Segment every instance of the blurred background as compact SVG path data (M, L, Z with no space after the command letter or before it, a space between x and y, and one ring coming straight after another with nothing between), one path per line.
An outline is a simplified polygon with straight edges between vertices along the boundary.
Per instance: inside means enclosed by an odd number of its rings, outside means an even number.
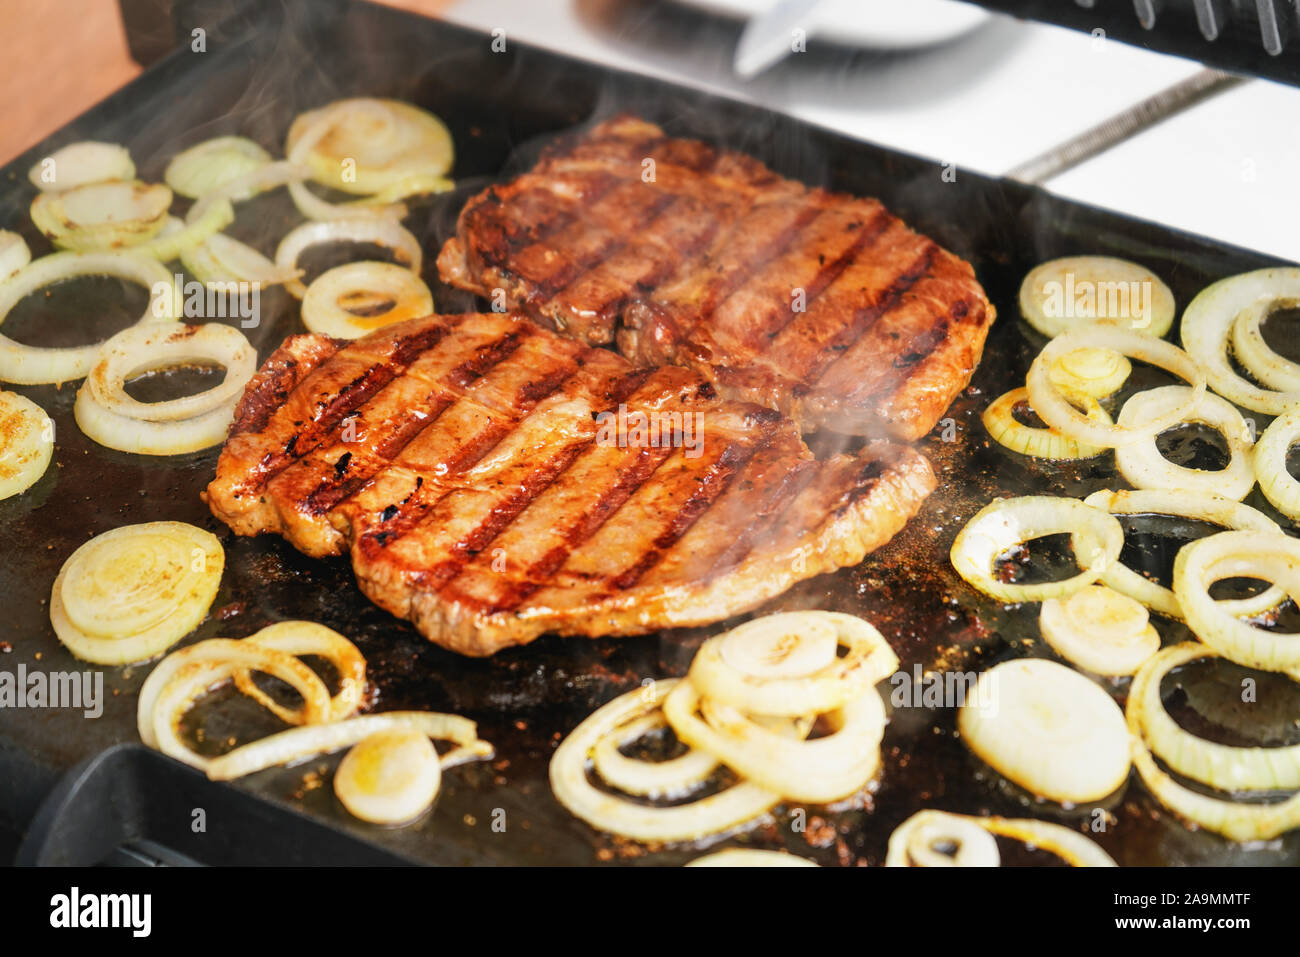
M1054 0L1046 6L1076 29L1014 17L952 0L784 0L788 16L761 24L778 0L383 0L388 4L578 57L756 102L848 134L969 170L1036 180L1058 194L1299 261L1300 235L1292 223L1300 204L1300 88L1266 78L1225 83L1196 58L1169 55L1114 39L1116 31L1161 49L1201 50L1251 74L1300 75L1300 8L1291 2L1242 4L1237 0ZM168 0L0 0L0 91L7 106L0 129L0 164L19 154L137 75L141 64L175 44L167 21ZM1131 124L1134 109L1153 96L1167 96L1156 112L1161 118L1083 161L1059 168L1059 146L1114 117ZM1200 38L1216 25L1197 19L1206 10L1227 17L1226 33L1213 45ZM1266 9L1274 11L1277 50L1270 50L1266 24L1253 20ZM1045 4L994 2L986 7L1033 11ZM1161 21L1144 34L1142 10L1160 11ZM737 48L747 43L751 57L738 73ZM1199 83L1190 107L1180 102Z

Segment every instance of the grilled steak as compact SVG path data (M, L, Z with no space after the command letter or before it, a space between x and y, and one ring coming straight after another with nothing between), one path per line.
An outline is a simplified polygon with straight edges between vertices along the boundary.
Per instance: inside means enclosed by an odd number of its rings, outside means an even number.
M859 452L816 461L788 420L767 407L719 398L708 380L685 368L636 369L612 351L584 346L515 316L491 314L426 318L393 325L349 344L310 334L288 338L249 383L205 498L214 513L240 535L277 531L308 555L350 554L361 589L380 606L413 622L432 641L468 655L486 655L548 632L600 636L710 623L753 608L802 579L859 561L905 525L935 484L927 461L910 448L869 441Z
M750 156L715 149L701 142L667 138L658 126L623 115L551 147L532 171L505 185L493 186L469 201L438 260L443 281L498 300L589 344L615 343L637 365L678 364L697 370L726 397L755 402L783 411L804 428L914 439L928 432L969 381L995 313L968 264L907 227L876 201L818 190L780 177Z

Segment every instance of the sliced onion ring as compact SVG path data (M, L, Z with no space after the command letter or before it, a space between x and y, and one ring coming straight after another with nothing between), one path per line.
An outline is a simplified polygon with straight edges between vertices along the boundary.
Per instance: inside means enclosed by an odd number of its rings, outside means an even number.
M477 738L477 728L474 722L461 716L429 712L397 711L353 717L342 721L304 724L239 747L211 761L205 770L211 780L230 780L272 767L294 763L351 746L377 732L403 728L415 730L433 739L450 741L456 746L438 759L443 770L469 762L492 758L494 753L491 744Z
M99 360L91 371L83 388L88 389L94 401L109 411L135 419L159 422L171 422L200 415L238 399L257 368L257 354L240 330L223 324L183 325L172 323L149 323L131 327L117 334L104 343ZM125 391L126 380L145 372L204 361L217 363L225 368L225 376L219 385L199 393L165 401L145 403L132 398Z
M62 191L88 184L112 180L132 180L135 176L135 167L128 150L119 144L93 141L81 141L66 145L32 167L29 172L29 181L41 191ZM52 176L46 178L47 169Z
M1106 449L1077 442L1050 428L1038 428L1026 425L1015 418L1014 411L1018 403L1028 404L1028 391L1022 387L1005 393L988 406L982 416L982 421L990 435L995 441L1015 452L1037 458L1056 460L1074 460L1094 457L1104 453ZM1112 419L1095 399L1089 399L1087 415L1109 424Z
M1199 738L1179 726L1164 708L1161 698L1161 680L1175 668L1197 660L1221 657L1215 650L1198 642L1186 642L1163 650L1146 664L1130 688L1130 700L1136 697L1137 719L1144 740L1152 752L1177 773L1223 791L1300 789L1300 745L1272 747L1234 747Z
M1270 415L1279 415L1300 405L1300 391L1281 392L1262 388L1240 376L1233 370L1228 354L1233 325L1244 311L1300 299L1300 267L1278 267L1250 272L1216 282L1197 295L1187 307L1181 321L1180 334L1185 349L1205 370L1209 383L1218 394L1239 406Z
M1084 348L1064 355L1049 369L1049 376L1058 389L1067 395L1074 394L1096 399L1104 398L1119 390L1131 373L1131 364L1125 356L1111 349Z
M951 549L951 561L958 574L977 589L1005 603L1040 601L1054 597L1065 597L1096 581L1110 568L1118 563L1124 540L1122 525L1111 514L1074 499L1039 496L996 499L975 515L957 535ZM1071 543L1082 571L1064 580L1032 584L1005 583L998 580L993 573L993 563L1000 555L1017 546L1037 538L1066 532L1073 533Z
M338 676L339 690L331 700L327 720L338 721L353 716L361 706L366 683L366 661L354 644L341 634L323 625L309 621L289 620L268 626L243 640L261 647L266 647L298 657L312 655L327 659L334 667ZM249 671L244 669L234 672L235 686L245 695L257 701L287 724L300 725L309 723L306 706L291 709L279 704L255 684Z
M958 712L958 729L964 743L981 759L999 773L1036 796L1065 804L1074 804L1103 799L1124 785L1130 771L1129 741L1122 712L1109 695L1094 682L1064 665L1041 659L1022 659L1003 662L980 674L973 701L969 696Z
M270 154L257 143L243 136L222 136L200 142L175 155L169 163L164 174L164 181L177 194L194 199L224 186L233 180L259 170L272 162Z
M794 800L827 804L849 797L863 788L880 769L880 743L886 721L883 703L874 688L869 688L826 716L835 730L830 734L812 741L794 740L759 725L734 708L712 701L701 701L700 694L691 680L676 685L663 704L664 715L681 741L716 757L745 779ZM709 721L700 720L696 712L703 707Z
M1265 498L1281 513L1291 520L1300 520L1300 483L1289 472L1287 462L1290 450L1295 443L1300 440L1300 407L1278 416L1263 433L1253 449L1252 464L1255 477Z
M1180 466L1166 458L1157 447L1157 434L1149 432L1140 440L1116 449L1116 466L1125 479L1139 489L1166 489L1180 492L1194 491L1218 495L1240 501L1254 488L1255 480L1251 457L1252 442L1243 418L1232 404L1211 393L1206 393L1193 410L1183 416L1178 424L1198 423L1210 426L1224 436L1229 452L1229 464L1222 470L1204 470ZM1161 420L1171 411L1186 408L1192 390L1184 386L1173 385L1137 392L1125 403L1118 420L1120 426L1140 433L1151 422Z
M1062 657L1080 669L1102 676L1122 676L1134 674L1161 646L1160 634L1149 623L1147 610L1141 603L1104 585L1094 585L1081 590L1068 599L1050 599L1043 603L1040 613L1040 627L1044 640Z
M1016 840L1056 855L1073 867L1113 867L1117 864L1102 848L1085 836L1058 824L1032 819L1011 819L993 816L976 817L931 810L923 810L915 814L896 829L890 839L886 866L916 866L921 863L913 858L917 843L931 835L930 844L937 843L947 837L950 842L955 838L974 839L972 828ZM986 849L981 856L970 862L955 861L956 866L997 866L1000 862L1000 856L990 859Z
M63 565L50 592L50 621L58 639L77 657L100 664L119 665L148 660L175 644L203 621L218 589L224 564L224 553L214 535L184 523L161 522L116 528L82 545ZM163 553L163 563L150 562L150 549Z
M1143 266L1121 259L1098 256L1077 256L1048 261L1037 266L1027 275L1020 288L1019 302L1022 315L1036 329L1048 336L1056 336L1069 329L1103 320L1122 321L1125 326L1156 338L1164 336L1171 327L1175 313L1175 300L1167 285ZM1140 314L1125 317L1120 299L1133 311L1131 292L1135 285L1149 292ZM1092 293L1092 308L1079 308L1079 293ZM1113 297L1118 315L1111 316L1108 309L1098 309L1104 298L1107 308Z
M987 830L979 819L933 810L923 810L914 814L895 829L890 836L885 867L1000 867L1001 859L994 835ZM938 850L939 846L952 847L951 854Z
M1152 719L1152 695L1159 712L1164 710L1159 701L1159 678L1163 673L1163 666L1180 656L1173 653L1185 648L1188 656L1194 651L1214 651L1193 643L1166 648L1167 657L1153 659L1135 678L1129 692L1126 714L1133 750L1133 762L1146 786L1162 804L1186 820L1237 842L1269 840L1300 826L1300 791L1279 802L1266 804L1244 803L1209 796L1189 789L1159 767L1144 737L1144 724Z
M26 243L19 234L6 230L0 230L0 283L17 273L31 261L30 251Z
M354 262L330 269L312 282L302 302L301 313L304 324L310 331L335 338L356 339L384 326L433 313L433 295L419 276L400 266L383 262ZM390 304L380 314L361 316L342 305L349 300L359 305L377 302Z
M690 678L701 694L747 713L794 717L827 712L841 707L898 669L898 659L892 648L874 627L858 617L835 612L809 611L763 616L704 642L690 665ZM802 632L831 628L834 642L848 651L844 657L833 657L826 665L809 673L778 677L757 675L737 667L733 662L744 663L736 648L752 641L766 651L773 647L772 637L798 642Z
M401 826L420 818L432 805L440 788L441 768L437 753L426 735L414 729L399 727L377 731L362 739L345 755L334 776L334 791L343 806L354 816L367 822L391 826Z
M1280 533L1279 527L1262 512L1236 501L1205 493L1161 490L1121 491L1100 490L1084 499L1085 504L1104 510L1113 515L1134 515L1155 514L1182 517L1235 529ZM1152 610L1171 618L1182 619L1183 614L1175 593L1117 561L1106 569L1100 580L1115 590L1136 600ZM1275 586L1248 598L1220 600L1219 607L1235 618L1255 616L1270 611L1286 599L1286 592ZM1085 529L1075 534L1082 540L1078 547L1085 549L1097 547L1090 539L1091 532Z
M628 723L656 710L665 697L680 683L676 680L661 680L648 687L628 692L598 709L569 734L555 751L549 767L550 784L557 800L575 815L597 829L644 842L679 842L721 836L753 823L780 801L780 794L750 783L741 783L691 803L664 807L645 806L597 789L587 780L587 763L598 742Z
M66 252L49 255L33 262L0 286L0 322L28 294L58 281L82 275L107 275L140 283L151 290L150 303L139 322L175 320L181 311L178 291L172 274L157 260L130 253L76 253ZM58 383L84 377L96 361L101 343L65 348L47 348L23 345L0 334L0 380L22 384Z
M235 219L233 207L228 200L220 200L207 207L202 216L188 222L183 222L177 219L169 219L168 226L176 224L175 228L165 228L153 238L132 247L133 252L154 257L163 262L168 262L179 258L186 252L199 246L216 235Z
M45 473L53 456L54 436L52 421L40 406L23 395L0 390L0 500L22 493L38 481Z
M667 726L662 712L656 711L623 725L597 742L591 756L595 773L610 786L626 793L652 798L673 799L687 795L702 786L716 770L720 762L705 751L691 750L678 757L658 762L638 760L624 756L619 749Z
M1044 423L1070 438L1095 446L1117 448L1140 441L1147 435L1160 432L1178 423L1195 410L1206 390L1206 374L1187 353L1162 340L1106 322L1097 322L1063 334L1052 340L1032 363L1026 382L1031 404ZM1077 411L1051 381L1050 370L1062 357L1081 348L1108 348L1132 358L1159 366L1193 385L1186 402L1149 421L1140 430L1096 422Z
M234 282L247 282L267 286L286 283L299 278L303 271L295 268L282 268L253 248L221 232L209 237L202 243L181 253L181 263L200 281L207 285L222 285Z
M87 184L59 192L41 192L31 204L30 215L37 228L58 247L78 251L106 251L139 244L155 236L165 225L172 198L171 190L164 185L130 181L110 181Z
M1285 535L1253 531L1225 531L1187 544L1178 552L1174 565L1174 590L1189 627L1198 638L1228 659L1245 666L1270 671L1300 671L1300 634L1267 631L1235 618L1208 594L1214 582L1229 578L1257 578L1277 584L1291 597L1300 596L1300 541Z
M178 728L180 720L200 696L231 677L237 669L255 669L284 681L302 696L309 718L315 725L327 718L330 705L328 688L308 666L292 655L240 641L225 639L210 639L175 652L160 662L141 687L137 712L138 729L143 743L183 762L206 772L214 760L197 754L181 740Z
M399 223L385 219L367 219L315 221L302 224L284 236L276 251L276 264L282 269L291 270L298 269L298 260L306 249L319 244L341 242L372 243L390 250L398 262L418 277L422 269L423 255L419 240ZM296 298L304 298L307 286L296 280L285 285Z
M191 418L176 421L158 422L130 417L109 411L92 398L88 389L83 386L78 392L74 407L74 415L78 426L85 435L104 447L134 454L161 456L188 454L221 444L227 437L238 399Z
M222 185L198 198L191 207L186 216L186 221L191 223L204 217L211 206L225 200L235 203L244 202L259 194L282 185L298 183L310 175L310 171L303 166L286 161L276 161L229 180Z
M1281 356L1268 345L1263 336L1262 325L1275 309L1293 309L1300 305L1300 301L1261 299L1238 313L1232 325L1231 333L1232 349L1237 360L1248 373L1265 386L1283 391L1294 392L1300 390L1300 365Z

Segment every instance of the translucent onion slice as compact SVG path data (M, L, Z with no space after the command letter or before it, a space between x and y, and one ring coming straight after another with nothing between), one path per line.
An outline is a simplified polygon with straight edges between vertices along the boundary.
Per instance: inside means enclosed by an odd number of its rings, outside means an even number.
M1117 448L1140 441L1152 433L1158 433L1178 423L1196 409L1206 391L1206 374L1187 353L1164 341L1108 322L1097 322L1059 336L1046 346L1031 365L1026 384L1031 404L1044 423L1068 437L1091 445ZM1160 367L1192 384L1192 389L1184 403L1145 423L1141 430L1097 422L1076 410L1051 381L1050 370L1063 357L1079 349L1089 347L1106 348Z
M209 532L182 522L154 522L119 527L98 535L76 549L63 565L65 582L59 592L69 621L80 630L94 636L113 638L135 635L169 617L182 605L201 604L204 613L214 597L225 559L219 540Z
M1106 449L1077 442L1050 428L1036 428L1020 422L1014 415L1015 408L1021 403L1028 405L1028 392L1024 387L1007 392L988 406L982 416L983 424L993 439L1010 450L1037 458L1056 460L1071 460L1089 458L1102 454ZM1110 417L1094 398L1088 401L1087 414L1101 422L1111 423Z
M27 397L9 391L0 391L0 500L20 494L28 489L43 476L51 461L54 447L54 434L53 423L41 407Z
M685 867L819 867L814 862L786 852L747 848L730 848L697 858L687 863Z
M217 759L201 756L184 743L179 734L180 721L199 697L228 680L234 671L241 668L261 671L289 684L303 698L314 727L321 727L329 708L328 691L319 677L306 665L291 655L243 642L226 639L211 639L175 652L157 666L141 688L137 714L138 729L143 743L208 774L214 762L228 757L230 753Z
M765 616L707 640L692 661L689 674L692 684L705 696L751 714L796 717L830 711L844 706L896 670L899 658L874 626L855 616L826 611L804 611ZM800 650L806 641L812 643L812 654ZM844 657L835 657L836 646L847 649ZM779 668L781 660L794 667L794 672ZM819 667L804 671L818 661L827 662Z
M338 632L314 622L290 620L267 626L243 641L299 657L306 655L322 657L332 664L338 674L339 690L331 700L326 720L339 721L352 716L360 709L366 685L366 661L354 644ZM279 704L255 684L249 670L238 670L233 674L236 686L243 694L257 701L287 724L298 725L309 723L309 714L306 705L291 709Z
M1141 603L1102 584L1083 589L1068 599L1050 599L1043 603L1040 614L1040 627L1044 639L1061 656L1079 668L1103 676L1133 675L1160 648L1161 638L1150 624L1147 610Z
M303 322L310 331L336 338L349 339L359 338L387 325L429 315L433 312L433 297L427 285L415 274L403 267L383 262L354 262L330 269L313 281L303 299L301 310ZM360 315L349 309L377 304L387 304L383 311L372 315Z
M880 766L880 744L886 721L883 703L874 688L869 688L826 716L833 729L831 734L811 741L794 740L760 725L736 709L714 701L702 701L693 681L677 684L663 704L664 715L678 737L688 745L706 751L751 782L793 800L827 804L856 794L875 776ZM696 716L701 707L708 718L707 722Z
M73 554L57 576L51 592L50 619L57 638L78 658L100 664L119 665L147 660L165 651L202 623L217 592L225 558L216 540L207 533L176 522L124 527L106 544L95 538ZM195 543L183 557L185 568L178 567L187 537ZM150 542L157 546L157 554L149 554ZM92 545L89 555L81 551Z
M1214 582L1229 578L1256 578L1275 583L1292 597L1300 596L1300 541L1285 535L1253 531L1226 531L1186 544L1175 558L1173 586L1188 625L1199 639L1235 663L1263 670L1286 672L1300 670L1300 634L1267 631L1235 618L1208 594Z
M1166 489L1180 492L1189 490L1218 495L1240 501L1254 488L1255 478L1251 457L1252 441L1243 418L1232 404L1208 392L1200 400L1193 411L1185 414L1178 424L1199 423L1215 429L1223 435L1229 451L1229 464L1222 470L1203 470L1177 465L1165 457L1158 448L1156 434L1148 432L1144 438L1116 450L1116 466L1125 479L1139 489ZM1119 426L1139 432L1151 422L1163 420L1172 410L1186 409L1192 390L1184 386L1173 385L1137 392L1125 403L1118 420Z
M139 244L155 236L164 227L172 199L172 192L167 186L136 181L112 181L100 183L92 183L59 192L43 192L32 203L30 214L36 227L58 247L78 251L106 251Z
M30 251L24 240L19 234L5 230L0 230L0 283L17 273L31 261Z
M230 780L272 767L294 763L351 746L380 731L399 729L415 730L429 738L451 742L456 746L438 758L442 770L473 761L489 759L495 754L490 744L477 738L476 723L460 716L429 712L397 711L353 717L342 721L308 724L281 732L240 747L212 760L205 769L211 780Z
M1185 349L1205 370L1209 383L1218 394L1239 406L1270 415L1279 415L1300 405L1300 391L1278 391L1262 388L1237 374L1232 367L1228 354L1233 325L1244 311L1300 300L1300 267L1278 267L1237 275L1212 284L1195 297L1185 310L1180 326L1180 334Z
M1215 788L1228 791L1300 789L1300 745L1272 747L1234 747L1199 738L1179 726L1164 708L1161 698L1161 680L1174 669L1196 660L1219 657L1216 651L1198 642L1187 642L1163 650L1144 667L1130 689L1130 700L1136 697L1137 718L1144 739L1150 750L1176 772Z
M1292 520L1300 520L1300 483L1289 472L1287 462L1290 450L1295 443L1300 440L1300 407L1278 416L1263 433L1253 449L1252 464L1254 474L1266 499L1281 513Z
M310 176L310 171L301 165L285 161L276 161L229 180L222 185L201 196L194 202L186 216L186 222L193 222L204 217L210 207L224 200L233 203L240 203L282 185L297 183Z
M977 589L1006 603L1041 601L1055 597L1066 597L1095 582L1110 568L1118 563L1124 537L1122 526L1111 514L1074 499L1043 496L996 499L976 514L958 534L951 548L950 559L958 574ZM1081 571L1070 578L1051 582L1028 584L1001 582L993 572L994 561L1008 551L1031 540L1058 533L1073 533L1071 541Z
M302 152L296 148L312 133L324 127L302 157L312 168L314 180L337 190L364 195L379 193L418 175L441 176L451 169L453 158L453 141L445 125L435 116L415 106L397 100L355 99L339 101L299 115L290 127L285 150L287 156Z
M1063 393L1084 396L1094 399L1104 398L1119 390L1131 373L1132 365L1125 356L1113 350L1096 348L1085 348L1063 355L1049 370L1049 376L1054 385Z
M167 226L154 237L131 248L133 252L154 257L163 262L176 260L189 250L199 246L233 222L235 217L233 207L228 200L220 200L207 207L201 216L188 223L169 216Z
M209 285L245 282L268 286L286 283L298 279L303 271L296 268L282 268L253 248L222 233L218 233L209 237L202 243L181 253L181 262L200 282Z
M352 816L368 822L392 826L408 824L426 813L436 798L441 783L441 770L437 753L427 735L410 728L391 728L372 733L360 741L345 755L334 776L334 793Z
M1126 717L1131 734L1134 765L1146 786L1162 804L1186 820L1237 842L1269 840L1300 826L1300 792L1276 803L1243 803L1210 796L1191 790L1178 782L1157 764L1143 735L1148 721L1159 721L1158 713L1165 711L1159 700L1159 680L1165 665L1180 657L1173 652L1212 651L1193 642L1166 649L1167 657L1154 658L1134 679L1127 702ZM1177 743L1166 742L1172 754L1176 751ZM1200 770L1205 771L1205 763L1192 761ZM1153 697L1156 710L1152 711Z
M1262 299L1238 313L1232 324L1231 333L1232 350L1237 360L1250 375L1267 387L1289 392L1300 391L1300 365L1276 353L1265 341L1262 331L1263 324L1274 309L1293 309L1300 305L1300 301L1282 299L1276 300Z
M223 136L203 141L177 154L169 163L164 174L164 180L175 193L193 199L225 186L231 181L260 169L273 161L271 155L256 142L241 136Z
M1095 683L1064 665L1040 659L1024 659L1000 663L979 676L975 694L958 711L958 729L965 744L989 766L1035 795L1067 805L1100 799L1115 792L1126 780L1130 766L1130 744L1123 714L1110 696Z
M1280 528L1262 512L1236 501L1199 492L1158 490L1124 491L1101 490L1087 497L1084 503L1116 515L1137 515L1156 514L1188 518L1230 528L1280 534ZM1175 593L1117 561L1108 567L1101 580L1113 589L1140 602L1151 610L1175 619L1183 619L1183 614ZM1218 601L1219 607L1234 617L1250 617L1270 611L1287 598L1285 592L1274 586L1257 595L1246 598ZM1086 529L1075 534L1083 540L1077 547L1088 549L1096 547Z
M306 249L316 245L340 242L373 243L391 251L397 261L418 278L422 269L423 255L419 240L399 223L383 219L344 219L304 223L284 236L276 250L276 264L283 270L298 270L298 260ZM296 280L285 285L296 298L304 298L307 286Z
M1000 867L1001 859L995 837L984 827L979 819L933 810L922 810L911 816L894 830L890 836L885 867Z
M233 421L238 398L202 414L183 420L159 422L126 416L110 411L93 399L88 389L83 386L78 392L74 407L74 416L81 431L95 442L105 447L133 454L160 456L189 454L223 443L227 437L230 425Z
M642 842L679 842L719 836L753 823L779 802L781 795L752 783L741 783L690 803L664 807L647 806L597 789L587 779L587 763L599 742L623 726L655 710L668 694L680 684L675 680L663 680L647 688L631 691L609 702L584 720L558 747L551 760L548 776L556 799L569 811L595 828Z
M378 124L377 128L372 124L367 136L368 142L365 148L373 158L379 150L393 150L400 135L397 115L380 101L372 100L342 101L342 106L326 107L309 115L300 135L286 150L288 160L311 167L311 159L318 146L328 142L336 127L354 115L366 115ZM404 205L337 204L329 202L313 194L303 182L294 182L289 187L290 194L301 215L314 220L335 220L345 218L387 218L395 220L403 218L408 211ZM357 167L355 150L352 155L338 158L339 178L343 179L344 160L351 160L350 169L354 173Z
M117 144L92 141L81 141L66 145L32 167L29 172L29 180L41 191L64 191L84 185L112 180L132 180L135 176L135 168L127 149Z
M667 723L661 711L655 711L623 725L597 743L591 755L595 773L610 786L626 793L652 798L673 799L686 796L701 787L717 769L720 762L705 751L691 750L678 757L662 761L647 761L626 757L619 749L665 727Z
M36 260L0 286L0 322L25 296L55 282L81 275L107 275L136 282L151 289L151 300L139 322L174 320L182 311L173 275L159 261L141 255L120 253L58 253ZM0 380L23 384L60 383L85 376L97 360L100 343L77 347L49 348L22 345L0 334Z
M1027 275L1020 289L1019 302L1022 315L1035 328L1051 338L1082 324L1102 320L1121 321L1124 327L1158 339L1170 331L1175 313L1175 303L1171 289L1149 270L1135 263L1115 258L1096 256L1081 256L1058 259L1040 264Z
M964 861L929 857L926 852L940 854L934 846L974 841L976 828L991 838L996 835L1019 841L1056 855L1073 867L1116 867L1115 861L1092 840L1070 829L1054 823L1032 819L1011 819L999 817L974 817L925 809L915 814L896 829L890 839L886 866L999 866L1000 858L993 843L994 855L990 857L987 846Z
M88 376L83 388L89 390L93 400L109 411L132 418L158 422L168 422L192 418L238 400L257 367L257 354L240 330L223 324L184 325L173 323L146 323L123 330L105 342L98 361ZM125 384L129 379L149 371L188 365L201 362L213 362L225 368L225 376L220 384L202 392L174 399L147 403L138 401L126 393Z

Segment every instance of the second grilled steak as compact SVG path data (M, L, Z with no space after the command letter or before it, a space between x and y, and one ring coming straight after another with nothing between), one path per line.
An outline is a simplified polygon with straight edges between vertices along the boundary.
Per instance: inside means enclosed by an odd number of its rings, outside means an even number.
M780 409L805 429L825 427L848 433L916 439L931 430L976 368L994 311L968 264L907 227L875 200L831 193L782 178L753 158L695 141L668 138L660 128L636 117L620 116L551 147L532 171L505 185L491 187L468 203L438 261L443 280L506 304L589 344L616 342L622 354L639 364L679 364L700 372L724 395Z
M412 621L432 641L468 655L485 655L549 632L595 636L628 634L710 623L753 608L807 577L856 563L902 528L935 484L926 460L913 450L879 441L821 462L814 459L789 420L762 406L720 399L702 376L684 368L637 369L609 350L592 349L509 315L490 314L413 319L349 344L311 335L291 337L264 365L246 391L206 498L214 513L240 535L277 531L311 556L349 553L362 590L384 609Z

